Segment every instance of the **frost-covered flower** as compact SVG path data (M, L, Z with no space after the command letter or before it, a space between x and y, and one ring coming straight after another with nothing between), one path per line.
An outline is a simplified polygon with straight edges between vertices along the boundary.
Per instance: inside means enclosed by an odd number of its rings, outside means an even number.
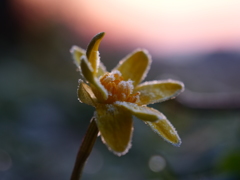
M159 81L152 81L139 84L145 77L149 69L151 62L151 58L146 50L139 49L135 51L122 60L111 72L107 72L104 66L100 61L98 49L104 34L103 32L96 35L89 44L86 51L74 45L71 50L75 62L86 82L79 80L78 97L80 101L96 108L95 114L94 114L97 126L100 132L102 140L113 153L120 156L125 154L131 146L131 142L133 127L133 122L132 115L142 120L167 141L177 146L181 145L181 141L175 129L163 114L155 109L145 106L149 104L160 102L173 98L183 91L184 87L183 83L171 80Z

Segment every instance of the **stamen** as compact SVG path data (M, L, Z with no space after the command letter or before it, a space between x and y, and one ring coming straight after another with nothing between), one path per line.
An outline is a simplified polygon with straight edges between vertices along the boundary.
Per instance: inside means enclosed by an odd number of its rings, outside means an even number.
M133 81L129 80L128 81L124 81L123 78L118 70L115 70L110 73L106 73L100 80L101 84L107 89L108 93L108 98L106 101L107 104L110 103L108 104L112 103L116 101L124 101L128 102L135 103L139 100L139 95L140 93L138 92L134 94L132 94L134 86L133 85Z

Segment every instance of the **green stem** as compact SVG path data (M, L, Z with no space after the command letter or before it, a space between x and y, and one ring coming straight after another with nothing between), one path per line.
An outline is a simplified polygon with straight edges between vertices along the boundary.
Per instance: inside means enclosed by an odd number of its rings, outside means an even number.
M98 129L94 118L92 118L89 126L86 133L82 143L78 152L74 167L70 180L79 180L81 177L83 168L84 168L85 163L91 152L97 137L98 133Z

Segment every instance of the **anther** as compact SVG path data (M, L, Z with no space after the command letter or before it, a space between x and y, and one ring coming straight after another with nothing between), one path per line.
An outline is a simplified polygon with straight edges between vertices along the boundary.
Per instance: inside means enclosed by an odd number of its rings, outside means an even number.
M132 94L133 88L133 81L129 80L128 81L124 81L122 76L120 72L116 70L114 70L114 71L110 73L106 73L100 80L100 81L104 87L105 87L108 92L108 98L106 101L106 103L112 103L116 101L124 101L128 102L135 103L138 101L139 97L139 93Z

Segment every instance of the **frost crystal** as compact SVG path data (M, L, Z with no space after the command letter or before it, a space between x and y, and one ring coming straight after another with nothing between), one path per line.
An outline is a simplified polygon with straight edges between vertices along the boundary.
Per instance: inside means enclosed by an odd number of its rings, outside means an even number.
M139 100L139 93L132 94L134 88L132 80L124 81L123 77L122 77L120 72L117 70L115 70L110 73L107 73L103 76L100 79L101 84L103 85L108 92L108 98L106 103L112 103L116 101L123 101L135 103Z

